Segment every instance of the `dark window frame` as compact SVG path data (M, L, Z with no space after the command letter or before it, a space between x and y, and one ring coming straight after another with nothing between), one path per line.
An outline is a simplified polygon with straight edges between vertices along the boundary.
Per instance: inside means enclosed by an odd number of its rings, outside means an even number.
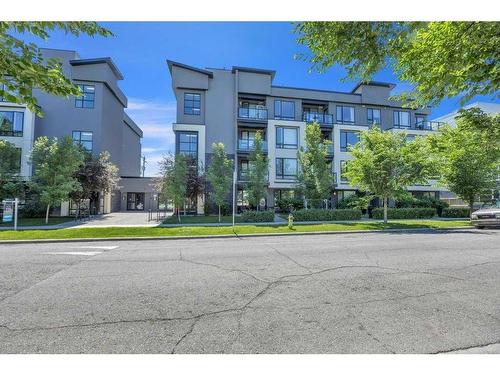
M73 130L72 133L72 139L74 144L76 144L80 145L86 150L90 152L93 152L93 131L79 130ZM90 141L85 139L82 140L82 133L90 133L91 135L91 139ZM90 143L90 148L84 146L88 144ZM79 134L77 138L75 138L75 134Z
M299 128L295 127L280 126L276 126L275 134L276 136L276 148L283 149L298 149L299 145ZM289 143L285 143L285 138L284 134L286 129L293 130L295 131L296 135L296 143L294 144ZM282 132L282 136L279 136L279 130L283 130Z
M341 152L349 152L348 147L350 146L354 146L360 139L360 132L358 131L348 130L344 130L344 129L340 131L340 148ZM353 144L352 143L348 143L348 136L350 133L358 135L357 136L357 142Z
M177 131L176 134L176 153L183 155L187 157L192 158L197 161L198 159L198 153L199 149L198 144L199 140L199 136L198 132L192 131ZM181 135L189 135L190 142L185 142L181 141ZM182 144L189 145L188 150L182 150L181 147ZM196 141L194 142L191 141L192 136L195 136ZM191 145L195 145L195 150L192 149Z
M276 179L283 180L296 180L298 176L298 160L295 158L276 158L275 167L276 165ZM294 160L295 162L295 168L296 170L294 174L285 174L285 160ZM278 167L278 165L281 160L281 167Z
M409 111L398 110L394 110L393 113L393 123L394 127L403 128L410 128L411 126L411 115ZM408 115L408 124L406 125L402 125L401 122L402 117L401 114L403 113L407 113Z
M381 123L381 110L378 108L368 108L367 111L367 122L369 125L373 125L373 123L380 125ZM374 116L374 111L378 111L378 122L374 121L375 117ZM371 116L370 114L371 112Z
M274 117L275 119L288 120L295 120L295 103L294 101L288 100L277 99L275 100L274 101ZM293 109L292 110L293 113L292 116L284 116L283 113L283 103L291 103Z
M2 124L0 124L0 136L23 137L24 133L24 112L18 111L10 111L0 110L0 113L6 114L7 113L11 115L11 118L7 118L11 125L10 129L2 130Z
M80 96L75 97L75 107L77 108L92 109L95 107L95 85L85 84L77 84L77 85L81 90L83 94ZM88 88L92 88L92 90L88 90Z
M337 105L336 108L336 121L340 123L347 124L354 124L355 122L356 115L355 114L355 107L353 106L341 105ZM352 113L353 117L351 122L351 120L344 120L344 108L350 108L352 109ZM340 117L339 114L339 109L340 111Z
M189 92L185 92L184 95L184 115L200 116L201 114L201 94L199 93ZM187 98L190 96L192 98Z
M347 170L348 170L348 166L349 160L340 160L340 181L343 183L347 183L349 182L348 178L344 175Z

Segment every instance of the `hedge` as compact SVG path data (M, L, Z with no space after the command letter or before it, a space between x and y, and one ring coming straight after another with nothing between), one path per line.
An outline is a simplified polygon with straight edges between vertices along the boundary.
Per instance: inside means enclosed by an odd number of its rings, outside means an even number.
M431 218L436 216L436 208L388 208L388 219L416 219ZM376 208L372 210L372 218L377 219L383 219L384 212L383 208Z
M274 212L272 211L261 211L247 210L242 212L241 217L242 221L245 222L273 222L274 220Z
M362 214L360 210L352 209L303 209L296 211L292 212L295 221L327 221L350 220L360 220Z
M441 215L442 217L451 218L466 218L470 217L470 212L469 208L444 208Z

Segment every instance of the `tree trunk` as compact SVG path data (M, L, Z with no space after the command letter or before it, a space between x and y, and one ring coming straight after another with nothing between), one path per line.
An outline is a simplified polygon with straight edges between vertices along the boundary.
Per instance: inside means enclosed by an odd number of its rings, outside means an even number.
M220 224L221 221L221 207L222 206L218 205L218 220Z
M50 205L51 204L47 205L46 216L45 220L45 224L48 224L49 217Z
M388 220L388 197L386 196L385 195L383 199L384 211L384 224L387 224Z
M469 217L470 221L472 220L472 216L474 201L474 199L471 199L469 202L469 208L470 212L469 213Z
M180 207L179 209L178 207L177 212L178 223L181 223L180 214Z

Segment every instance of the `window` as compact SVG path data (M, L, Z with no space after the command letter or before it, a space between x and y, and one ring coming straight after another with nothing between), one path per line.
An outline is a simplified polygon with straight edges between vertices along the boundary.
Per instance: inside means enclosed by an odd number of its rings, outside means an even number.
M379 109L376 109L368 108L367 113L367 121L369 125L376 124L380 125L381 123L381 113Z
M336 109L337 122L344 123L353 123L355 122L354 117L354 107L348 106L337 106Z
M178 149L178 153L192 158L197 159L198 153L198 134L195 132L177 132Z
M92 152L93 148L93 134L92 132L84 131L73 131L72 134L73 143L76 144L80 145L85 149L90 152Z
M348 169L348 161L342 160L340 162L340 176L341 182L346 183L349 181L345 175Z
M415 121L417 125L424 125L425 121L426 121L426 117L424 116L416 115L416 121Z
M403 111L394 111L394 116L393 114L394 120L394 126L397 127L410 127L409 112Z
M240 207L247 207L249 206L248 195L248 191L246 190L238 190L237 197L237 205Z
M0 135L7 136L23 137L23 132L24 114L23 112L7 111L0 111Z
M76 97L75 100L75 107L80 108L94 108L95 96L95 86L92 85L78 84L78 86L82 92L82 96Z
M295 118L295 103L292 101L275 100L274 105L274 117L277 119L285 119L294 120Z
M298 128L282 127L276 127L276 148L294 149L298 149Z
M245 130L240 132L240 138L239 145L240 143L240 148L244 150L249 150L253 149L254 145L255 138L256 132L254 131L249 131Z
M201 111L201 96L200 94L192 93L185 93L184 96L184 114L191 115L200 115Z
M359 140L359 132L351 131L347 131L341 130L340 133L340 147L341 151L345 152L349 151L349 146L352 146L356 144Z
M276 158L276 179L297 179L298 168L297 159L291 158Z
M247 160L240 160L239 163L239 178L241 181L245 181L248 179L249 175L249 161Z

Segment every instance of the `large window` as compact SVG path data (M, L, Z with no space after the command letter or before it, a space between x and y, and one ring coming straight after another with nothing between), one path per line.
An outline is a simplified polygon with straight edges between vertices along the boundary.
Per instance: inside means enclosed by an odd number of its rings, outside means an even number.
M82 96L76 97L75 100L75 107L80 108L94 108L95 98L95 86L93 85L78 84L78 86L82 92Z
M295 104L293 101L275 100L274 105L274 117L277 119L283 119L294 120L295 118Z
M410 127L410 117L409 112L403 111L394 111L393 118L394 116L394 126L397 127Z
M185 93L184 96L184 114L191 115L200 115L201 111L201 95L196 93Z
M342 160L340 162L340 179L342 183L347 183L348 181L348 179L346 175L344 174L347 172L348 168L348 161Z
M336 112L337 122L344 123L353 123L355 122L354 115L354 107L350 106L337 106L336 108Z
M276 158L276 179L297 179L298 168L297 159L291 158Z
M381 111L378 109L368 108L367 111L367 121L369 125L377 124L380 125L381 123Z
M177 132L178 144L178 153L186 156L192 158L197 159L198 153L198 134L195 132Z
M344 152L349 151L349 146L352 146L356 144L359 140L359 132L353 131L349 131L341 130L340 133L340 150Z
M298 149L298 128L282 127L276 127L276 147L284 149Z
M23 137L23 132L24 114L23 112L9 111L0 111L0 135L7 136Z
M248 180L250 167L249 162L248 160L239 160L239 180L242 181L246 181Z
M88 151L92 152L93 148L93 133L88 131L73 131L72 134L73 143L81 145L82 147Z

